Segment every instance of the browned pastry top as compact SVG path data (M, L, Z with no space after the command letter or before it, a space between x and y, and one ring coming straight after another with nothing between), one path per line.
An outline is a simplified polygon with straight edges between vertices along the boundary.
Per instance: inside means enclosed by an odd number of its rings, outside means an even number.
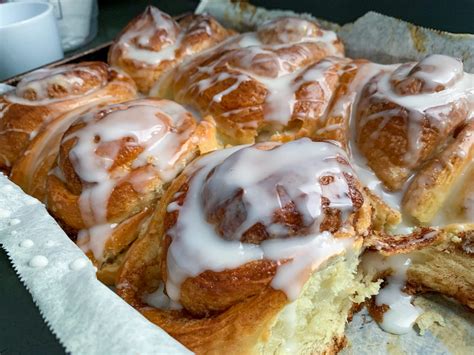
M92 106L106 102L117 102L134 98L136 94L136 86L129 76L111 68L107 64L100 62L85 62L76 64L66 65L53 68L42 69L32 72L20 81L16 89L0 97L0 170L8 171L22 154L32 139L42 132L51 122L56 121L60 115L65 114L79 107Z
M173 182L163 198L141 245L159 242L159 258L152 263L159 263L160 278L166 285L166 291L173 301L181 303L187 312L199 317L223 311L249 297L257 295L270 286L284 291L289 299L294 299L312 271L333 255L359 244L370 225L371 209L341 149L330 143L316 143L305 139L283 144L263 143L247 147L236 147L214 152L195 161ZM122 279L131 282L132 266L125 264ZM127 258L133 263L140 258L140 247ZM144 292L151 286L147 285L157 269L139 282L146 285ZM287 264L290 275L278 276ZM239 285L238 290L233 287L236 281Z
M395 68L386 68L370 80L363 91L358 108L356 127L357 142L361 151L368 160L368 164L389 189L397 190L401 188L412 172L436 153L442 143L448 141L451 134L471 116L473 95L469 93L472 89L472 75L463 72L462 63L454 58L438 55L433 55L427 57L418 63L406 63Z
M84 62L77 64L72 64L49 69L40 69L28 75L19 82L15 91L16 96L35 102L48 99L67 99L82 95L86 95L105 86L109 80L109 72L107 64L100 62Z
M64 134L59 150L57 165L48 176L48 193L47 204L52 213L73 236L78 236L78 243L87 251L91 251L95 259L101 261L106 260L104 250L112 249L122 251L130 242L129 238L125 241L115 236L126 230L133 240L139 231L134 220L142 220L152 204L160 197L165 186L175 177L188 161L195 157L199 152L201 140L211 140L212 127L204 122L198 124L194 116L177 103L166 100L139 99L97 109L80 116Z
M135 80L141 92L147 93L155 81L159 79L164 72L173 67L187 57L200 52L220 42L235 32L224 29L213 17L202 15L189 15L177 22L170 17L153 6L148 6L146 11L133 20L121 33L109 50L109 63L125 70Z

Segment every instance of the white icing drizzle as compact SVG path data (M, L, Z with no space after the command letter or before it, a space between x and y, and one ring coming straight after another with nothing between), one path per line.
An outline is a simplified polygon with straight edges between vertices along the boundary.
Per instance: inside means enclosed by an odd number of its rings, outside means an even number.
M218 271L235 268L254 260L269 259L278 262L287 259L291 260L280 267L272 282L272 287L283 290L291 301L297 297L309 274L329 258L351 248L354 238L335 238L328 232L320 232L319 228L324 215L321 209L322 196L328 198L331 207L341 210L343 224L354 209L349 193L349 186L343 178L344 174L353 175L350 166L338 162L337 157L345 159L345 152L333 144L302 139L279 146L268 151L259 150L257 146L239 146L211 153L195 162L186 170L188 174L192 174L185 200L182 206L173 205L170 209L180 210L177 222L168 232L172 239L167 256L168 273L166 290L172 301L179 302L181 284L186 278L196 276L207 270ZM206 213L216 205L230 197L240 188L243 192L243 201L246 211L246 219L234 233L227 233L226 240L216 234L215 227L207 222ZM273 213L290 201L294 201L307 229L307 234L284 239L289 233L285 226L272 221ZM240 242L241 234L255 223L262 223L272 235L271 239L264 241L259 245ZM331 176L334 180L329 185L323 185L318 182L322 176ZM287 195L277 193L277 187L283 189ZM215 168L214 173L208 178L208 174Z
M267 92L263 108L265 120L271 122L282 125L286 125L292 117L296 100L295 94L302 85L314 82L318 83L322 89L323 97L316 102L324 102L322 113L308 112L305 116L316 118L324 112L331 99L333 92L329 89L326 79L327 72L332 69L339 59L330 57L310 66L300 68L295 67L291 57L287 58L278 55L270 49L254 46L230 52L209 65L200 67L197 72L192 75L189 80L192 84L181 92L177 93L177 98L181 100L191 92L196 91L200 94L219 83L233 79L231 85L225 85L223 90L214 94L210 103L220 103L225 96L239 89L242 83L253 80L263 84ZM243 108L221 113L225 116L237 113L248 108ZM203 73L211 74L206 79L197 79ZM229 71L222 72L216 69L226 66ZM271 67L274 69L269 72L259 68ZM299 47L304 56L305 47Z
M188 55L192 52L192 48L186 44L186 39L190 34L187 30L192 27L192 32L202 31L210 37L212 36L212 29L207 21L201 20L197 26L195 22L190 23L187 29L182 29L178 23L173 20L170 16L162 12L151 5L147 10L137 21L133 26L123 33L116 45L123 50L122 55L127 58L155 67L166 61L172 61L180 57ZM159 48L154 47L157 40L160 44Z
M100 224L79 231L78 234L76 244L86 253L91 251L94 256L95 260L102 261L104 258L104 254L106 243L112 234L117 225L116 223L106 223Z
M264 105L264 120L285 126L291 118L295 101L295 92L304 82L317 81L323 88L325 99L330 100L330 93L326 89L324 73L330 66L332 60L324 61L313 66L300 68L298 63L303 58L312 58L313 55L309 46L316 44L325 49L327 55L342 56L342 51L336 44L338 40L335 32L322 30L310 21L298 18L285 17L265 24L255 32L251 32L232 37L212 49L207 51L197 59L198 64L204 58L219 52L226 53L207 65L200 64L198 70L187 79L189 85L174 93L175 98L182 102L189 93L196 93L201 94L208 89L221 82L233 79L230 83L225 85L223 90L214 94L209 104L220 103L225 96L239 89L240 85L247 81L254 80L264 85L267 91L266 99ZM181 65L178 75L189 75L190 70L197 64L192 60L188 60L185 64ZM218 114L225 116L236 114L240 111L253 109L246 107ZM153 96L160 92L160 82L152 91ZM256 126L256 122L245 122L245 127ZM278 50L291 48L291 53L283 51L278 55ZM202 115L207 115L206 108L200 107ZM200 78L203 73L210 74L205 78Z
M173 60L180 45L183 36L180 32L179 25L167 15L163 13L155 7L149 7L150 12L153 22L150 26L146 24L147 18L143 16L133 28L125 32L120 38L118 44L123 47L125 57L152 65L159 65L162 61L169 60ZM159 38L162 43L161 47L157 52L148 47L150 44L150 40L160 31L164 31L166 35L160 35Z
M174 178L182 167L180 160L186 151L189 139L194 131L191 114L175 102L164 100L148 100L144 99L110 106L98 112L94 111L88 113L80 118L85 126L64 137L63 143L71 139L77 140L68 154L77 175L81 179L83 186L79 201L83 219L89 229L80 231L78 241L86 251L91 249L96 259L100 260L107 240L114 227L107 218L107 209L109 197L117 185L125 181L130 182L137 192L143 191L147 181L158 176L166 183ZM128 169L111 169L124 139L128 139L126 144L131 147L140 146L143 150L135 159ZM139 168L144 170L138 174L132 173ZM96 120L98 114L101 118Z
M395 72L389 71L384 71L378 76L378 80L371 83L373 92L372 99L377 100L385 100L395 103L408 111L407 127L409 148L404 157L405 162L410 166L414 167L419 163L418 159L423 145L422 139L423 119L427 115L430 125L438 129L441 134L446 131L449 121L446 119L451 109L448 105L458 100L470 98L474 101L474 74L462 73L462 62L450 57L441 55L430 55L418 63L401 65ZM426 69L417 71L409 76L426 81L426 88L433 89L440 85L447 85L444 89L436 92L422 92L411 95L401 95L394 91L392 79L398 80L407 76L413 69L418 67ZM382 117L387 123L399 110L379 112L361 119L360 127L367 125L368 121ZM384 123L379 125L379 130L383 129ZM376 130L374 137L378 134Z
M30 267L35 268L43 268L47 266L49 262L47 258L46 257L41 255L36 255L38 256L34 256L28 263Z
M334 110L333 115L337 115L339 111L342 116L345 112L349 112L349 143L348 147L351 164L361 182L390 206L394 209L400 211L401 207L401 203L403 196L403 191L391 191L387 190L382 182L368 166L366 158L361 153L358 148L356 141L357 140L355 127L356 119L355 121L356 110L362 90L367 83L376 75L382 71L388 71L396 69L396 65L383 65L372 63L368 63L360 65L356 75L350 85L345 96L340 98Z
M27 239L23 240L23 241L19 243L19 246L23 248L30 248L34 246L34 242L30 239Z
M14 218L9 221L9 225L12 226L17 225L21 223L21 220L17 218Z
M48 157L55 156L58 154L59 144L64 133L79 116L109 101L112 98L108 95L90 104L71 111L62 115L47 124L47 128L42 130L36 138L30 144L24 154L28 156L28 161L25 163L21 161L15 165L14 169L19 167L23 173L26 181L22 182L22 187L29 193L34 188L36 173ZM56 174L59 178L59 170L55 169ZM30 200L38 202L37 200Z
M40 69L35 71L28 75L18 83L16 90L9 92L5 96L9 102L25 105L45 105L78 97L87 95L96 90L106 85L108 79L98 70L91 66L84 66L73 64L71 65L66 65L55 68ZM101 78L101 82L96 86L91 87L87 92L74 93L85 84L84 80L78 75L69 75L72 71L83 72L95 78ZM54 86L59 86L69 94L65 97L53 98L49 96L48 88ZM30 100L23 97L27 91L34 91L36 94L36 100Z
M413 297L403 292L406 281L406 273L412 262L409 255L402 255L402 254L385 257L377 253L369 253L364 256L363 263L364 269L379 272L387 270L392 270L392 274L387 279L388 283L385 287L381 289L376 297L376 306L386 305L390 307L383 315L383 321L379 325L386 331L395 334L405 334L411 330L417 318L421 315L422 311L419 307L412 305L412 299Z
M164 292L164 285L162 282L157 289L153 292L143 296L143 301L147 304L153 307L166 310L176 310L182 308L180 304L171 300Z
M274 45L277 49L297 43L317 43L322 46L327 50L329 55L342 56L340 48L336 46L338 39L335 32L328 30L323 30L313 22L301 18L293 17L285 17L269 21L258 28L256 35L263 45Z

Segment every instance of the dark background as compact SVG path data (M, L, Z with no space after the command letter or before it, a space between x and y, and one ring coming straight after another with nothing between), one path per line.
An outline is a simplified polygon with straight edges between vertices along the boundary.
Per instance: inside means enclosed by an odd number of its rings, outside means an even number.
M376 1L364 0L357 1L351 0L291 0L274 0L270 1L252 0L253 4L269 8L290 9L296 12L308 12L318 17L342 24L352 21L371 10L396 17L423 26L458 33L474 33L474 0L437 0L406 0L390 1L380 0ZM65 351L47 328L32 301L31 297L22 285L12 269L3 249L0 253L0 354L61 354ZM154 4L164 11L174 15L193 10L199 2L194 0L142 1L110 0L99 0L99 31L98 36L90 46L112 39L123 26L134 16L140 13L148 3Z

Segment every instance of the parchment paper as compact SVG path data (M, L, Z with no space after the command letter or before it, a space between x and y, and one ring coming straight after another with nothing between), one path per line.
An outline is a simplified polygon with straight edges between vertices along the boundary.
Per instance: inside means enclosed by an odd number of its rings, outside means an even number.
M2 174L0 174L0 242L13 262L15 270L31 294L45 321L67 351L74 354L186 354L191 353L165 332L147 320L119 297L114 292L97 280L94 267L85 255L67 236L47 212L44 206L37 200L25 194ZM45 267L31 267L31 260L38 256L44 257L49 261ZM83 264L82 268L73 268Z
M163 331L148 321L96 279L94 268L82 252L66 235L38 201L26 195L4 176L0 173L0 242L13 262L16 272L31 294L45 321L67 351L76 354L185 354L190 352ZM342 353L349 354L460 354L474 354L474 316L462 307L441 297L417 297L416 303L426 310L425 318L436 320L422 336L417 329L400 337L383 332L364 310L356 315L347 330L349 345ZM466 71L474 71L474 35L455 35L421 28L396 19L370 12L352 24L341 26L320 19L316 19L323 27L337 31L344 41L348 55L354 57L364 57L375 61L387 63L418 59L429 53L443 53L463 58ZM223 23L240 31L252 29L257 24L279 16L296 14L290 11L268 10L224 0L209 0L200 2L197 13L207 12L216 17ZM42 268L30 267L31 258L39 255L46 257L49 264ZM70 264L80 259L85 266L75 271ZM28 238L34 245L28 248L19 245ZM298 14L303 17L314 19L310 14Z

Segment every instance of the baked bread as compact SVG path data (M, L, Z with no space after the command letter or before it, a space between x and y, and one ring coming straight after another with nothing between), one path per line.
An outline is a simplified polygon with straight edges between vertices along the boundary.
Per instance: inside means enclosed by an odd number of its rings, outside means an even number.
M374 318L387 330L396 334L409 330L421 311L412 304L412 294L434 291L453 298L473 309L472 246L474 214L473 126L474 76L463 72L462 62L444 55L431 55L416 63L384 65L344 57L344 48L334 32L322 30L315 22L286 16L263 24L255 31L236 35L207 16L188 16L177 22L151 6L122 32L109 51L109 61L131 75L143 92L177 101L143 99L110 105L114 101L130 100L136 93L130 79L101 63L87 63L43 73L23 82L2 101L4 115L10 115L14 104L32 110L32 118L18 114L0 122L0 156L3 171L11 171L11 178L31 194L45 201L53 216L94 262L101 280L116 287L118 294L145 316L196 353L335 353L344 346L344 325L365 299ZM15 104L5 101L13 96Z
M109 63L122 69L130 75L136 82L139 89L142 93L147 94L154 83L166 72L188 57L215 45L235 33L224 28L212 17L204 15L190 15L183 18L178 22L155 7L149 5L146 11L130 22L120 34L109 50Z
M317 128L319 119L323 116L338 83L340 69L350 61L342 58L344 52L342 44L333 32L321 30L319 26L307 20L292 18L282 18L265 25L253 33L248 33L232 38L216 48L181 65L174 71L158 83L151 95L170 98L187 105L198 111L203 116L211 116L215 121L221 141L225 144L241 144L262 141L287 141L303 137L310 137Z
M383 70L369 81L363 90L358 107L356 123L357 145L367 159L368 164L387 187L392 190L401 189L410 175L435 154L441 145L462 125L470 118L472 111L472 92L474 84L474 76L464 73L462 62L454 58L441 55L431 55L416 63L401 64L393 70Z
M44 127L61 115L81 106L91 105L108 100L119 101L133 97L136 91L135 85L129 77L101 62L84 62L76 64L65 65L48 69L39 69L24 77L18 84L16 89L0 97L0 171L8 173L13 165L21 156L32 140L41 132Z
M378 285L360 279L357 270L364 237L368 233L371 222L371 207L342 150L334 144L303 139L288 143L262 143L250 146L239 146L211 153L191 163L166 191L147 228L128 252L117 285L117 292L144 315L197 354L225 352L232 353L335 353L344 345L344 327L355 303L376 292Z
M47 184L47 208L98 267L98 277L107 283L112 283L124 252L135 239L141 226L168 184L191 159L203 152L214 149L213 127L206 122L197 123L195 117L178 104L165 100L138 99L97 109L80 116L64 134L59 149L59 154L55 165L48 175Z
M385 330L397 334L403 333L410 329L422 311L412 304L412 295L428 292L436 292L455 299L470 308L474 309L474 299L473 295L474 279L472 272L474 265L474 224L470 224L468 231L453 225L442 228L421 228L407 236L394 236L386 235L382 237L378 237L366 242L369 247L363 257L363 268L367 276L375 280L384 278L385 282L379 293L368 302L368 308L371 315Z

